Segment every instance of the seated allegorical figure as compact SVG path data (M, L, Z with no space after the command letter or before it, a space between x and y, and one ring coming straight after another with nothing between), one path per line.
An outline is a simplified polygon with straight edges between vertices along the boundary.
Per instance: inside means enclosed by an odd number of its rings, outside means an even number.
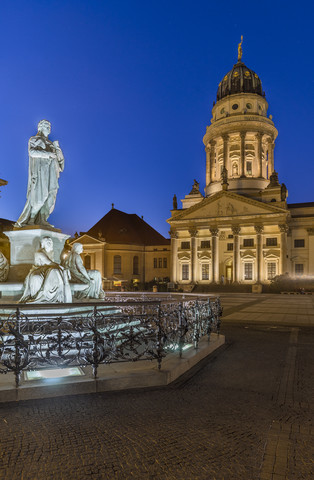
M41 247L35 254L34 264L27 276L24 283L24 293L22 297L18 302L23 303L72 303L72 296L69 281L69 271L59 264L53 261L53 240L49 237L43 237L40 243Z
M86 288L83 290L76 293L76 298L91 298L102 299L106 296L102 288L102 280L100 272L97 270L86 270L84 265L80 254L83 252L83 247L81 243L75 243L72 247L71 251L66 257L63 262L63 265L70 270L71 277L71 281L74 282L86 284Z

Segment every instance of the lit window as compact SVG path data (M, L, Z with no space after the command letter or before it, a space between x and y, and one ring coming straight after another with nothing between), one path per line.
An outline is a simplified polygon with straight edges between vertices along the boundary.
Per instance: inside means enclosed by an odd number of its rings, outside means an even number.
M158 268L162 268L162 258L158 258Z
M252 238L245 238L247 239L243 239L243 246L246 247L253 247L254 245L254 239Z
M209 264L202 264L202 280L209 280Z
M115 255L114 258L114 273L116 274L120 274L121 272L121 256L119 255Z
M253 264L251 263L244 263L244 280L252 280L253 276Z
M181 242L181 249L190 249L190 242L188 241L185 241Z
M133 273L134 275L138 275L139 271L139 258L138 256L134 256L133 259Z
M269 280L273 279L276 275L276 263L274 262L268 262L267 265L267 279Z
M297 248L304 248L305 246L305 240L303 239L295 239L294 242L294 247Z
M182 280L189 280L189 265L187 264L183 264L182 267Z
M266 238L266 246L277 246L277 238Z
M295 275L298 276L302 276L304 273L304 265L302 264L295 264Z
M208 248L209 250L210 246L210 241L208 240L204 241L201 241L201 248L204 249Z

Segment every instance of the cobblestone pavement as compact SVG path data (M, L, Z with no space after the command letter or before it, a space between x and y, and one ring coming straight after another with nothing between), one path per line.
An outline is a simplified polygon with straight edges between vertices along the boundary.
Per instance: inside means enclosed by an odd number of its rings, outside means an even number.
M222 327L228 343L220 351L202 362L201 368L167 388L139 391L88 395L30 401L0 405L0 439L1 445L0 478L7 480L84 479L211 480L264 480L268 479L309 480L314 477L313 463L314 453L312 421L314 392L314 328L300 328L261 326L247 324L237 325L227 323Z

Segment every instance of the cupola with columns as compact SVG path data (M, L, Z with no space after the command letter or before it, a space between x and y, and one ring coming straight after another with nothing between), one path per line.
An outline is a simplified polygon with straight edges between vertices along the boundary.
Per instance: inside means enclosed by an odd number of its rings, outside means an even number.
M267 116L268 105L262 87L261 81L257 74L242 62L242 37L238 49L238 61L233 67L223 78L218 87L217 100L212 109L211 125L207 127L203 140L206 153L206 180L205 195L209 196L223 189L222 174L227 169L228 185L228 190L237 193L267 202L269 196L262 195L262 191L269 185L271 176L274 171L274 143L278 133L273 123L271 115Z

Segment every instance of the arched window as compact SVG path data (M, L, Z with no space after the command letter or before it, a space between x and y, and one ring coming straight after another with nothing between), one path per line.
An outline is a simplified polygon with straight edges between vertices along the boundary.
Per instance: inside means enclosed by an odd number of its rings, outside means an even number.
M139 258L138 256L134 256L133 259L133 273L134 275L138 275L139 273Z
M84 260L84 265L86 269L91 269L91 256L89 255L85 255Z
M113 266L114 274L120 274L121 272L121 256L119 255L115 255L114 258L114 264Z

